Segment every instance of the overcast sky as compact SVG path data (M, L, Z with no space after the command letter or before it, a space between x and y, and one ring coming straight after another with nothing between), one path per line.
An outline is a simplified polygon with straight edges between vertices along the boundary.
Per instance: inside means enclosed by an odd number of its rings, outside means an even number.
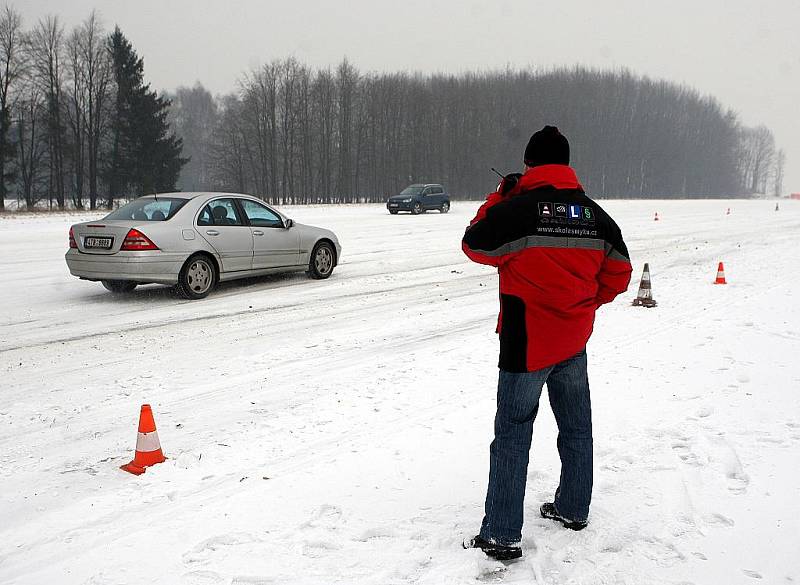
M361 71L391 71L458 72L479 68L584 64L599 67L627 67L638 73L686 83L737 111L747 125L767 124L787 153L788 163L784 191L800 192L800 0L613 0L605 3L594 0L482 0L362 0L336 1L208 0L28 0L11 3L22 13L26 27L47 14L58 14L70 28L97 8L108 29L118 24L145 61L145 75L155 88L168 90L200 81L214 93L232 92L241 73L266 61L291 56L314 66L334 66L346 55Z

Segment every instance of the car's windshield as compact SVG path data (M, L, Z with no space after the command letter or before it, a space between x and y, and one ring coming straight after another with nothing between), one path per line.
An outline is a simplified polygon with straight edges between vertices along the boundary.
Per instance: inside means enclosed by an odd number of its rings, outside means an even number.
M420 194L424 188L424 185L419 184L415 184L409 186L402 191L401 191L400 195L413 195Z
M182 198L159 198L157 199L148 197L134 200L107 215L104 219L109 220L163 221L169 220L189 200Z

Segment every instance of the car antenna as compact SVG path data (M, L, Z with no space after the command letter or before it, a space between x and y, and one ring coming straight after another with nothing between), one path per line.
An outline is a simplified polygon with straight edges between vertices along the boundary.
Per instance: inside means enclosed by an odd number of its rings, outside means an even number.
M496 173L496 174L502 178L505 178L505 175L499 172L496 168L492 167L491 167L490 171L491 170Z
M158 201L157 194L158 193L154 192L153 195L155 199L155 201Z

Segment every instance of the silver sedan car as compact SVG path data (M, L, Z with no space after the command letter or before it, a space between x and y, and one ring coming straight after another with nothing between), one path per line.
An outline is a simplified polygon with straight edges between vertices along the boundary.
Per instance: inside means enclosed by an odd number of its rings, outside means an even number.
M282 271L307 270L311 278L324 279L330 276L341 255L341 247L334 233L325 229L296 223L257 198L246 195L222 193L170 193L141 197L115 210L101 220L75 224L70 229L66 261L71 274L82 279L101 282L110 291L116 293L131 292L138 284L157 283L173 285L182 296L191 299L202 299L221 281Z

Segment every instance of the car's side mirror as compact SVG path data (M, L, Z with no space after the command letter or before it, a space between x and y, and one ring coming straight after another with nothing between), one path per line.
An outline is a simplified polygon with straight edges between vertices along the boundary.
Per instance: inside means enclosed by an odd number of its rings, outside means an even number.
M290 229L292 226L293 228L294 223L292 219L287 218L285 222L285 229Z

